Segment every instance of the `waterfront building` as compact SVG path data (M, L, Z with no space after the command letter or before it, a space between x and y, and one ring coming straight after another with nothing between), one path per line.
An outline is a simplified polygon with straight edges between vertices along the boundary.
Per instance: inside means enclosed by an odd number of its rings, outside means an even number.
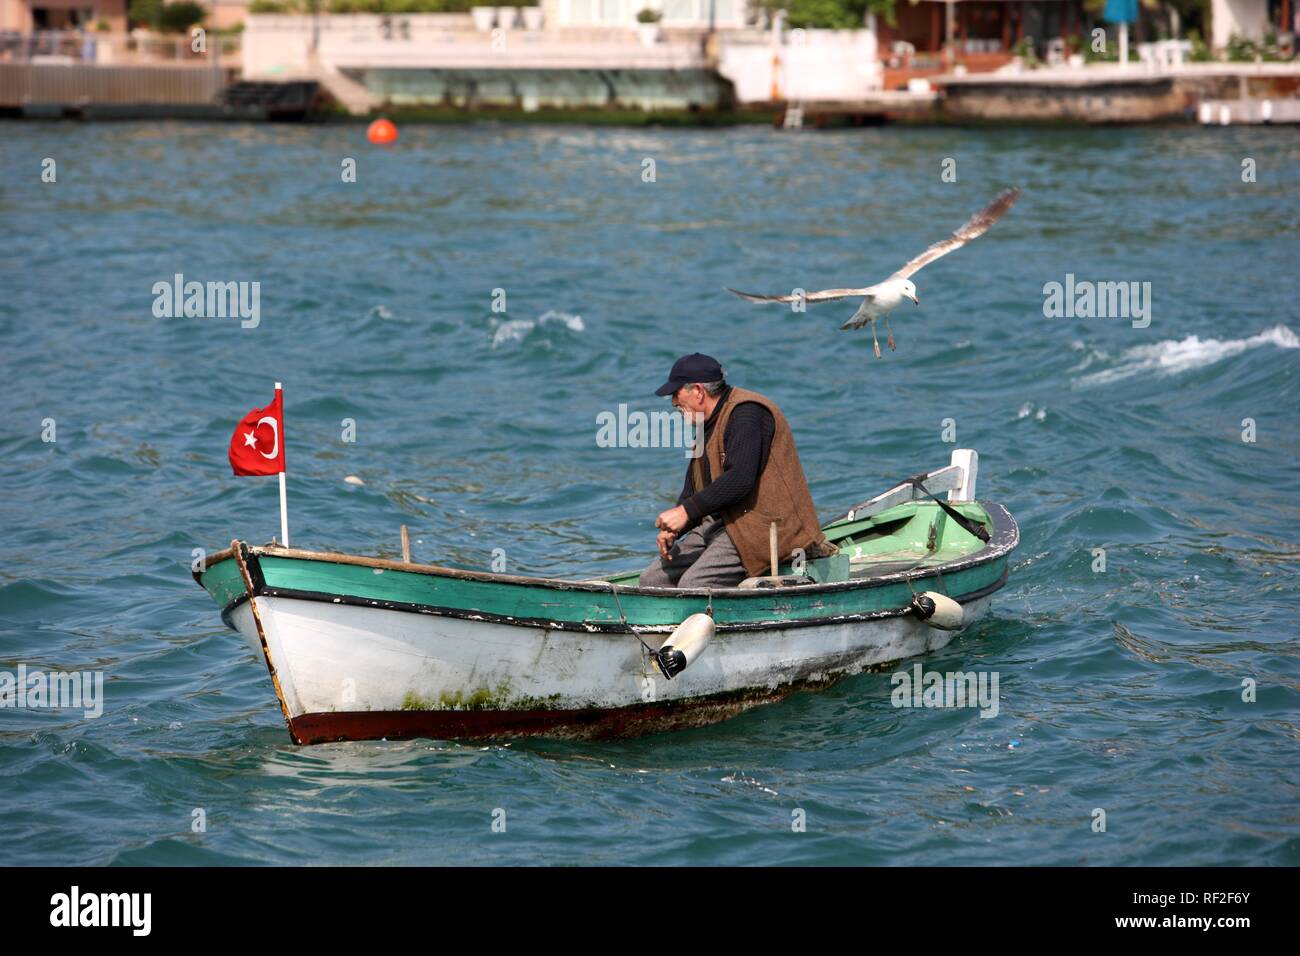
M30 34L36 31L86 29L105 24L112 32L123 32L126 28L127 0L0 0L0 34Z

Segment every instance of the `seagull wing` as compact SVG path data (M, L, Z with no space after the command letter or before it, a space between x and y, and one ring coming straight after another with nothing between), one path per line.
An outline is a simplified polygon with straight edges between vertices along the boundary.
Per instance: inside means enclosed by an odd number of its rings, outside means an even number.
M906 279L928 264L982 235L1008 211L1021 194L1020 188L1012 188L1005 191L984 209L972 217L949 237L933 244L892 275L890 279Z
M857 289L835 289L807 292L801 295L790 294L782 295L762 295L747 293L726 286L726 290L737 296L752 302L793 302L801 300L807 302L838 301L847 297L869 295L875 287L868 287Z

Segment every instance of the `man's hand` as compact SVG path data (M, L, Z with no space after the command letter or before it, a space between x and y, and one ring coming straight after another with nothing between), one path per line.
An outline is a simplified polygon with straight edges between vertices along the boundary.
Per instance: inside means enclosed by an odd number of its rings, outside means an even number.
M689 521L689 517L684 507L680 505L663 512L656 519L655 526L662 530L671 532L675 534L680 533L686 526Z
M659 552L662 558L667 558L670 550L676 539L676 534L669 531L660 531L657 537L657 544Z

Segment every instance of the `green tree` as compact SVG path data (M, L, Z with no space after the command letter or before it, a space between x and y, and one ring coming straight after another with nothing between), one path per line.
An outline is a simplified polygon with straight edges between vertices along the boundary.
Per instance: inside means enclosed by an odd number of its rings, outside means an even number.
M186 0L168 4L160 0L131 0L128 10L128 16L133 23L144 25L153 30L165 33L181 33L186 31L192 26L201 23L206 15L206 11L200 4Z
M764 0L769 10L785 9L787 13L787 25L792 28L862 29L866 15L870 11L882 17L891 25L895 22L895 0Z
M202 23L206 14L204 7L190 0L179 0L179 2L167 3L162 6L157 29L164 33L182 33L188 31L192 26Z
M131 0L128 9L128 17L133 24L142 25L151 29L157 29L163 0Z

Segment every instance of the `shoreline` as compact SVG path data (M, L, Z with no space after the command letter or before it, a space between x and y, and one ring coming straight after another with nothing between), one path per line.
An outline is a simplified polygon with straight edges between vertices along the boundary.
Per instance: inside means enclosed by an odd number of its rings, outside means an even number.
M655 129L729 129L743 127L769 127L780 130L779 114L746 112L700 113L659 111L652 113L633 110L550 110L532 111L501 109L458 110L396 109L363 116L321 111L298 118L273 118L226 113L220 108L143 107L107 110L93 107L46 108L29 113L0 109L0 124L121 123L150 121L225 124L335 126L365 126L381 116L401 125L426 126L464 126L482 124L521 126L573 125L594 128ZM939 115L920 117L835 117L819 123L808 123L786 132L851 130L864 128L1005 129L1115 129L1189 127L1207 125L1198 122L1196 108L1189 108L1183 115L1134 120L1088 120L1066 117L1048 118L963 117ZM1294 123L1257 123L1281 129Z
M22 74L0 68L0 119L105 121L170 119L222 122L366 123L380 116L402 123L445 125L485 122L516 124L564 124L634 128L720 128L766 125L784 129L828 129L891 125L949 127L1066 127L1253 123L1257 125L1292 125L1300 121L1300 63L1282 64L1212 64L1209 69L1183 68L1165 71L1099 68L936 76L927 92L876 91L851 100L774 101L651 109L621 103L527 106L526 101L457 103L451 101L395 104L373 98L364 110L340 101L336 88L309 78L255 81L190 69L100 67L69 73L70 67L35 67ZM1219 123L1209 121L1205 105L1212 104Z

